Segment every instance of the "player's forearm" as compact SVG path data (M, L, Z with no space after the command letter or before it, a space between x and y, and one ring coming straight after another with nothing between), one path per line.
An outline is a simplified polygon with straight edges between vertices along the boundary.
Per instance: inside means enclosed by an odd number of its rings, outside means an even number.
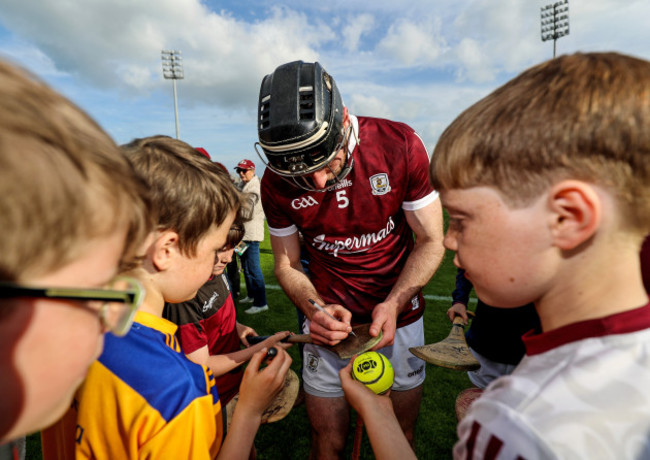
M410 300L426 285L435 273L440 265L444 256L444 248L441 241L432 239L423 242L417 243L408 258L393 288L384 302L398 306L396 308L402 308L409 304Z
M321 303L322 299L309 279L301 269L297 269L291 266L286 266L280 268L276 267L275 272L276 278L286 294L292 302L310 318L313 308L309 302L309 298Z

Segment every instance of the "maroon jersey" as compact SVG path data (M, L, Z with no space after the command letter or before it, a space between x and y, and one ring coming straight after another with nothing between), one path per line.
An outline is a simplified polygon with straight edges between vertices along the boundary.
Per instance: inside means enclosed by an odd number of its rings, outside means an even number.
M405 217L405 210L412 211L425 207L437 198L437 193L429 186L428 173L429 158L422 141L412 128L402 123L367 117L351 117L353 127L358 133L359 144L353 135L350 140L354 166L346 178L323 193L306 191L277 175L267 168L262 179L261 196L271 235L282 237L301 231L309 258L310 279L325 301L342 305L352 311L354 324L369 323L375 305L385 300L396 281L414 245L414 237ZM408 324L423 316L424 300L420 292L404 310L398 321L398 327Z
M210 355L226 354L241 350L240 341L236 327L236 311L234 303L225 275L222 274L211 279L200 288L194 299L182 303L165 305L163 316L179 326L176 334L184 353L189 354L207 345ZM243 375L243 369L239 367L223 375L216 377L216 383L219 396L224 405L238 392Z

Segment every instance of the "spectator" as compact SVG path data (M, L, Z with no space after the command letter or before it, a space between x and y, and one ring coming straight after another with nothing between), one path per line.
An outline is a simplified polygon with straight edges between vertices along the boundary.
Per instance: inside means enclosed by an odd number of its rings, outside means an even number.
M243 183L242 192L253 194L257 199L251 220L245 223L245 234L243 240L246 249L240 254L240 260L245 281L247 296L239 301L243 303L252 303L251 307L244 311L248 314L254 314L268 310L265 288L265 282L261 268L260 255L260 242L264 240L264 223L265 217L260 200L260 181L255 172L255 166L252 161L245 159L238 163L236 170Z

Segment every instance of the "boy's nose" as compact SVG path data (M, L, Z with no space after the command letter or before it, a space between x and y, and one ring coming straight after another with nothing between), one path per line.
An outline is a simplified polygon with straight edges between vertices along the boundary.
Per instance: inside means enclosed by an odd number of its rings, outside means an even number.
M443 241L443 246L448 250L452 251L456 251L457 249L457 242L455 234L455 232L448 230L445 234Z

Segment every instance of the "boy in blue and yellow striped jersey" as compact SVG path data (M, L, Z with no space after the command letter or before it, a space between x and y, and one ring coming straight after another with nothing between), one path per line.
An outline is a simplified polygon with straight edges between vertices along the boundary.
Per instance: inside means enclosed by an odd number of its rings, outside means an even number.
M165 301L176 303L191 299L210 276L216 252L224 246L229 229L238 213L246 212L247 202L231 183L227 173L183 142L168 137L158 136L134 141L122 148L150 187L154 209L157 213L157 228L151 235L142 264L128 272L145 286L147 294L130 333L123 338L107 337L104 354L93 365L66 418L43 436L44 458L142 458L248 458L263 411L281 387L292 359L282 349L267 367L260 369L266 350L256 353L250 361L240 388L240 400L226 438L224 414L210 369L191 362L182 352L174 336L177 326L161 317Z

